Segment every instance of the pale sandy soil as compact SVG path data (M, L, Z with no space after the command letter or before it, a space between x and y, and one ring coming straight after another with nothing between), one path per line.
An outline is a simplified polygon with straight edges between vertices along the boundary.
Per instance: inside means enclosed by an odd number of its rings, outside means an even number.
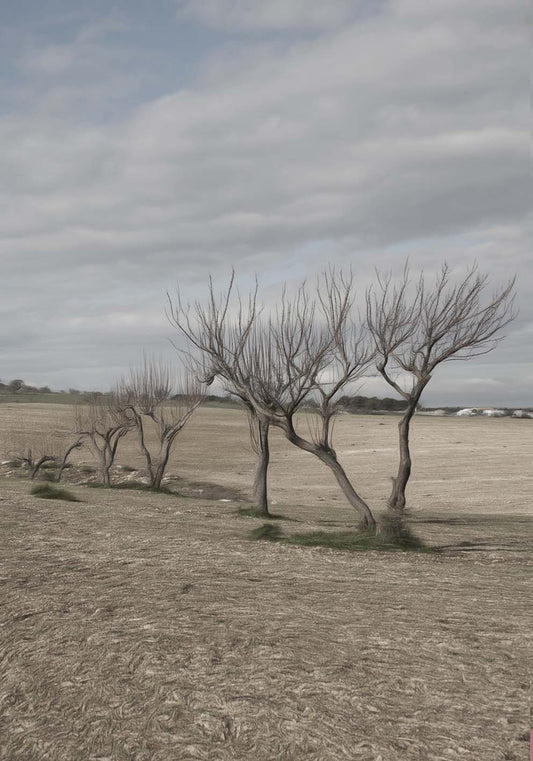
M438 761L525 761L528 757L528 657L531 590L533 421L419 417L413 435L415 466L409 496L415 530L430 544L450 547L440 554L356 553L249 542L248 532L262 521L235 514L242 502L187 497L69 486L81 503L40 500L30 495L29 481L4 475L0 480L0 758L11 761L62 761L285 760ZM232 409L202 409L177 444L170 471L189 485L217 484L247 493L253 468L245 418ZM272 449L271 492L275 510L295 520L283 523L283 532L354 526L356 521L326 470L309 456L290 448L276 435ZM378 511L384 506L396 460L396 417L342 417L337 422L336 451L362 494ZM67 432L71 426L69 408L44 405L0 405L0 454L27 433ZM119 464L141 466L133 437L119 454ZM81 451L77 459L90 463L90 453Z

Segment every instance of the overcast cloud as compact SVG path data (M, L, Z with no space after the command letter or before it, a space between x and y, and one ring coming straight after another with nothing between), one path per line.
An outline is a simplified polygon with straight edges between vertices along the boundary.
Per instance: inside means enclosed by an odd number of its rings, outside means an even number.
M8 10L0 37L0 157L1 353L0 376L54 387L107 388L146 350L169 355L172 332L164 315L165 293L177 284L192 299L204 295L208 272L222 285L234 265L244 288L256 272L268 298L274 298L285 280L295 281L332 263L352 264L363 289L376 267L400 271L409 255L412 269L432 272L445 259L460 273L475 259L496 285L517 273L520 314L496 352L475 362L451 364L436 375L424 399L431 404L533 405L533 264L530 245L532 231L526 5L519 0L490 0L468 3L458 0L333 0L322 4L299 0L163 0L150 4L121 0L112 9L101 0L83 6L57 0L46 5L30 0ZM368 381L368 392L384 392L375 379Z

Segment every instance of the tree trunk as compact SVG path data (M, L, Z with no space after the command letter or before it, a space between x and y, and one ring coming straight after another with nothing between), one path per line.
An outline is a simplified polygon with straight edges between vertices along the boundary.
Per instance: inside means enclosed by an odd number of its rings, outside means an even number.
M67 464L68 459L73 450L79 448L83 446L82 439L78 439L67 448L64 455L59 468L57 475L56 482L60 482L63 472Z
M267 481L269 461L269 421L258 419L258 438L259 450L257 457L253 488L254 498L256 504L257 510L265 516L269 516L268 499L268 492Z
M107 487L111 486L110 468L112 463L108 461L106 454L106 450L104 449L100 452L101 472L101 476L103 485Z
M291 425L288 429L284 429L285 434L289 441L305 451L309 452L317 457L326 465L330 468L345 496L349 502L361 515L361 527L369 530L375 533L377 529L376 521L369 506L367 504L354 489L343 468L339 462L333 450L310 442L297 435Z
M102 478L102 482L104 486L109 487L111 486L111 483L109 467L106 464L102 466L102 470L101 474Z
M140 415L136 414L135 417L140 447L145 457L147 468L147 472L150 485L154 487L155 479L155 475L151 456L145 442L144 428L142 419Z
M42 465L47 462L53 461L55 458L51 456L42 456L33 466L31 472L31 480L35 479Z
M410 445L409 441L410 431L410 424L416 409L416 403L408 406L398 425L399 433L399 461L397 475L393 482L393 487L388 502L389 510L399 517L402 517L405 511L406 501L406 489L411 473L411 469L412 463L410 453Z
M336 458L332 453L325 451L321 451L316 454L330 469L333 473L346 498L349 502L362 516L361 523L361 527L369 530L375 533L377 528L377 524L370 508L367 504L358 494L353 487L343 468Z

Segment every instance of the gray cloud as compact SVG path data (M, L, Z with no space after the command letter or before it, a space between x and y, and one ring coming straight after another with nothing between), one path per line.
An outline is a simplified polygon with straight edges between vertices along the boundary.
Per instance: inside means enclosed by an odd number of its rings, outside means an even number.
M0 117L0 173L6 180L0 188L0 250L3 266L0 337L5 348L1 376L39 375L60 385L110 384L117 368L130 362L132 353L170 334L163 313L165 292L179 281L192 297L200 294L208 270L224 278L233 264L244 279L257 270L271 298L286 277L297 279L333 261L353 262L363 284L369 280L374 266L397 268L410 254L413 268L430 270L444 258L459 267L476 258L498 283L514 272L520 273L521 314L510 336L494 356L524 369L524 346L531 346L532 298L529 207L529 115L525 93L527 44L521 2L492 0L482 7L457 2L401 0L380 5L379 14L369 15L360 4L355 20L348 12L355 4L341 1L304 18L305 5L297 1L275 4L210 2L181 4L180 15L222 29L185 85L161 95L137 90L130 66L137 48L126 38L136 19L122 23L120 43L115 41L113 23L83 27L69 41L41 40L38 45L25 44L14 58L23 87L32 95L33 109L21 105ZM236 39L223 31L239 8L241 29L265 29L265 40ZM463 378L485 377L471 365L453 369ZM513 373L516 394L529 387ZM461 394L442 382L435 393ZM145 82L153 81L154 71L145 71ZM297 34L313 27L315 36Z
M346 21L355 15L355 11L367 8L369 4L362 1L355 3L351 0L331 0L326 4L311 5L305 0L271 0L267 3L257 2L257 0L188 0L178 3L178 17L197 21L214 27L228 29L261 29L284 30L288 28L295 29L319 29L335 27Z

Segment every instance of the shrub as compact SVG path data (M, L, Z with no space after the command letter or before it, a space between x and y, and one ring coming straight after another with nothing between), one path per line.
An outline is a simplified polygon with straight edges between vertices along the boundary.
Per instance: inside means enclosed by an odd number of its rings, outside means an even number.
M44 483L34 486L31 490L31 494L34 496L45 499L53 499L76 502L80 501L76 496L67 490L52 486L48 483Z

